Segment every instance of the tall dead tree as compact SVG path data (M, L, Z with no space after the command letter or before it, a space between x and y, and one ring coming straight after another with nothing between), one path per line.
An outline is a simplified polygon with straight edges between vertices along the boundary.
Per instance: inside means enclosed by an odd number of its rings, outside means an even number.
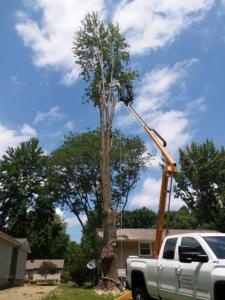
M80 75L87 84L85 91L85 96L88 101L92 102L95 107L98 107L100 114L101 146L101 187L103 202L103 238L102 261L104 283L107 288L113 287L117 277L115 263L116 253L115 255L116 241L116 219L117 213L113 209L111 194L111 169L110 164L111 160L112 140L112 126L116 103L118 99L118 92L116 87L118 83L129 84L136 76L136 72L130 70L129 67L130 58L127 49L128 46L124 38L119 31L119 27L109 23L105 25L99 18L97 14L93 13L87 15L81 23L81 27L75 34L73 51L76 63L80 66Z

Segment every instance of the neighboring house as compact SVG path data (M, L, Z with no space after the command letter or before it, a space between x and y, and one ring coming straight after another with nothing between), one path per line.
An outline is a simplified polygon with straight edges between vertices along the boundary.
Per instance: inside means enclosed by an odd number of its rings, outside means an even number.
M54 274L48 274L47 276L47 280L55 280L60 281L61 279L61 275L63 271L64 265L64 259L46 259L42 260L37 259L33 260L27 260L26 267L26 278L34 280L45 280L45 277L40 274L40 267L41 265L44 261L51 262L56 265L57 269L56 273Z
M31 252L28 244L27 239L21 239L13 238L6 234L0 231L0 288L4 288L11 285L19 285L23 284L26 264L27 258L27 254Z
M117 229L117 238L116 261L116 265L118 269L118 276L121 277L125 276L126 260L128 256L132 256L149 257L152 255L154 244L156 236L156 229L127 229ZM208 230L178 229L172 229L168 231L168 235L181 234L179 233L208 232L216 232ZM101 229L97 230L99 236L102 237L103 233ZM164 239L166 231L164 233Z

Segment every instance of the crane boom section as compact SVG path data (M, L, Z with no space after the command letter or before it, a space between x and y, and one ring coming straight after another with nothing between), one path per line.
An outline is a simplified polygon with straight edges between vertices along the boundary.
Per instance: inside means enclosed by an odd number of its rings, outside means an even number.
M154 247L153 252L153 257L157 258L159 253L162 242L163 236L164 226L165 212L166 204L168 189L168 182L169 176L171 179L171 188L172 186L172 181L173 177L177 174L177 170L176 163L172 157L167 149L165 148L166 144L165 140L162 138L156 130L150 128L142 119L132 107L130 104L126 104L128 108L141 124L144 128L147 133L160 151L163 157L163 165L162 178L160 196L159 202L158 223L156 233L156 238Z
M163 145L160 141L158 137L154 134L154 132L143 120L132 107L131 105L127 105L128 108L134 115L142 125L157 147L160 151L162 155L166 160L167 164L169 168L168 172L170 172L175 175L177 172L176 163L172 157L169 152ZM161 136L160 138L162 139Z

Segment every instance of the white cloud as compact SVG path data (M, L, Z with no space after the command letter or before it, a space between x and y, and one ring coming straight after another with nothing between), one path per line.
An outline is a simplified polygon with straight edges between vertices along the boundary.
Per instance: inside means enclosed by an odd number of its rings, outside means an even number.
M21 129L21 134L25 136L30 136L37 137L37 133L35 129L30 126L30 125L26 123L24 124L23 125Z
M69 218L65 219L65 222L69 228L70 227L80 225L79 221L78 221L77 217L74 216L74 217ZM82 222L85 224L87 220L87 219L86 215L82 215L81 218Z
M193 113L193 111L200 112L205 112L207 109L206 101L205 98L201 97L197 99L193 101L192 101L188 104L187 109L190 113Z
M158 180L152 177L147 177L144 181L142 186L140 192L131 198L130 205L134 208L140 208L144 206L156 211L158 210L160 193L161 183L161 179ZM171 202L170 209L175 210L179 209L180 207L184 205L183 201L179 199L175 199L173 194L172 192L171 198Z
M19 131L7 128L6 126L0 125L0 157L4 154L8 147L14 147L18 146L21 142L24 142L32 137L37 136L37 134L34 128L27 124L24 124Z
M54 106L47 112L38 112L35 117L34 121L34 125L35 124L48 120L46 121L51 122L57 120L62 119L63 115L64 114L60 113L60 110L58 106Z
M118 22L122 31L126 33L128 42L131 46L131 52L140 54L149 50L163 47L168 44L173 42L176 36L193 23L202 19L211 8L214 2L213 0L190 0L186 1L174 0L153 0L149 1L143 0L122 0L118 5L114 13L113 22Z
M65 218L64 213L61 209L57 207L55 210L55 213L63 220Z
M106 11L104 0L66 0L62 1L42 0L26 0L24 3L25 7L23 11L17 11L17 16L16 31L23 40L25 46L32 49L32 53L33 63L38 67L50 67L62 73L61 83L68 85L72 84L78 76L79 70L77 65L75 65L72 52L72 45L74 33L80 26L80 22L88 12L97 11L100 15L104 15ZM200 20L212 7L214 0L191 0L187 1L173 0L153 0L149 1L143 0L134 0L132 1L124 0L119 2L114 13L113 22L119 22L122 32L126 33L128 41L131 45L131 52L136 53L141 53L164 46L172 42L179 33L193 23ZM108 6L108 13L111 8Z
M62 1L42 0L30 0L24 2L28 10L29 14L24 11L18 11L17 14L18 20L16 26L16 31L23 40L26 47L31 47L33 54L33 63L38 67L51 67L54 69L63 73L62 83L68 85L72 84L77 77L79 72L78 68L74 63L72 51L74 32L79 28L81 19L89 12L96 11L101 13L104 8L104 0L66 0ZM38 15L39 20L37 20L36 12Z
M69 121L65 124L65 128L69 130L73 130L74 129L74 125L73 121Z
M196 59L192 59L180 62L171 67L167 66L158 67L145 75L142 81L137 98L134 104L135 109L150 127L156 129L160 134L167 141L168 147L172 155L176 154L179 147L183 146L191 140L192 132L190 129L191 112L191 107L184 102L174 99L173 95L175 90L177 95L181 94L183 99L183 96L185 84L185 79L188 73L190 67L198 62ZM130 126L136 122L136 120L133 115L129 114L127 115L121 115L116 119L116 124L121 127L122 123L124 128ZM194 101L195 106L192 111L202 111L203 100ZM153 148L150 145L150 153ZM188 100L187 103L191 103Z
M165 66L158 67L154 68L150 73L146 73L141 83L140 92L137 101L137 108L139 112L146 112L146 110L156 111L157 109L161 108L164 104L168 104L173 88L178 86L179 88L183 88L184 84L184 80L187 74L189 69L192 65L197 63L199 61L196 59L187 60L180 62L176 63L173 67Z
M192 137L192 133L188 131L189 121L185 113L186 112L171 110L172 111L164 112L159 112L155 117L152 123L154 129L155 127L159 133L166 139L167 144L170 151L173 155L177 152L178 148L183 146L190 141Z

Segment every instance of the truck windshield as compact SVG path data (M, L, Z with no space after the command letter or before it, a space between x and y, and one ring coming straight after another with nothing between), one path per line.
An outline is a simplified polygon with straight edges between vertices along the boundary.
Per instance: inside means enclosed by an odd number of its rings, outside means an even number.
M224 259L225 259L225 236L203 236L204 240L206 241L217 257L217 258Z

